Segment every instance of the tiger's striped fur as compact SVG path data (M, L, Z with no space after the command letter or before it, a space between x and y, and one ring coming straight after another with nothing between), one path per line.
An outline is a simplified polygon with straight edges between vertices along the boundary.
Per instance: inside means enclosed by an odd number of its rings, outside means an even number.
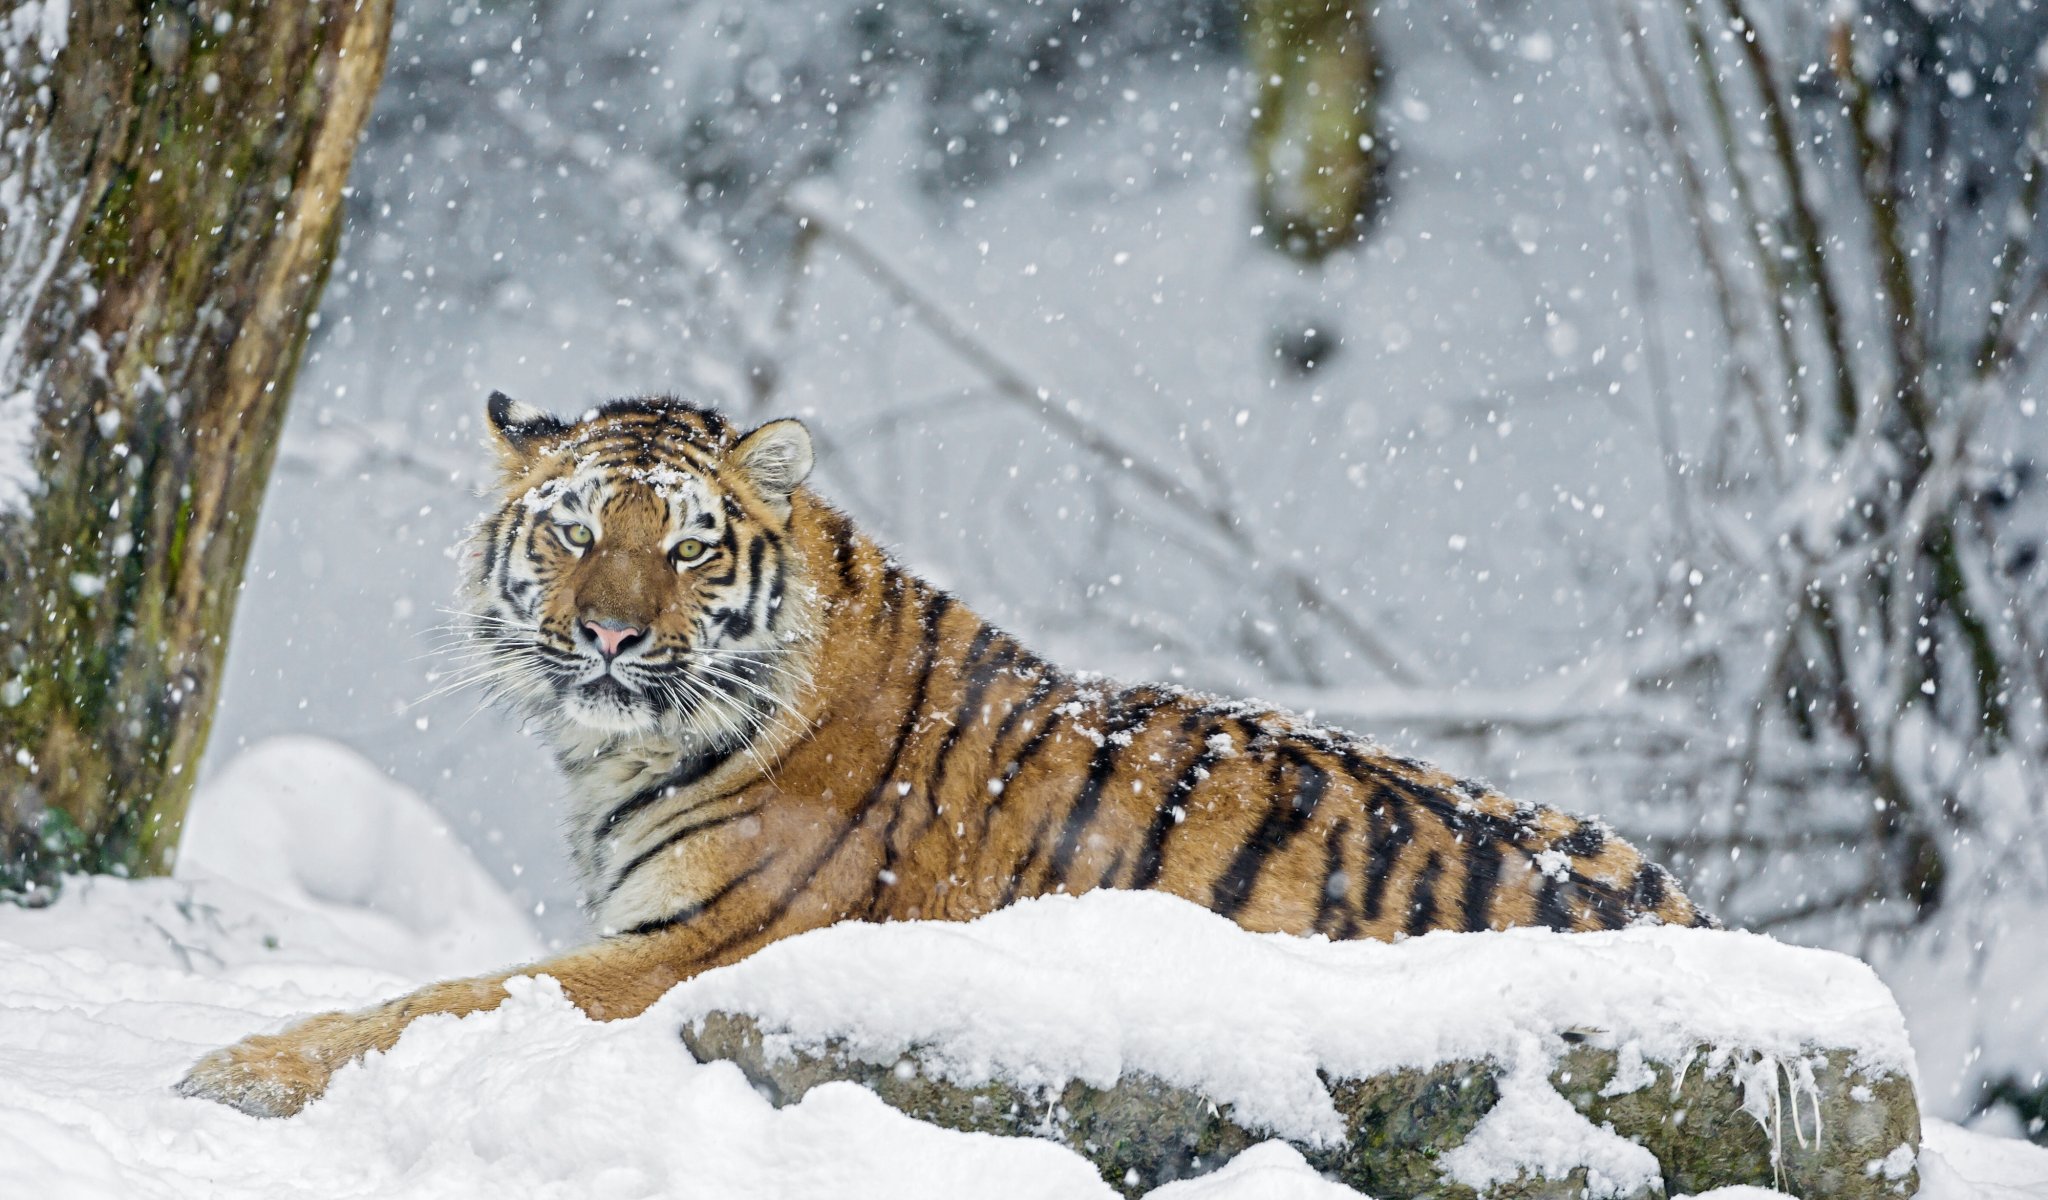
M547 972L594 1017L633 1015L677 981L804 930L843 920L970 919L1024 897L1109 887L1158 889L1204 905L1252 930L1387 940L1442 929L1613 929L1638 920L1710 924L1664 872L1597 823L1517 801L1356 737L1262 707L1159 686L1124 687L1062 671L895 563L842 514L798 485L809 464L809 439L795 423L777 422L744 437L718 414L667 399L613 403L570 425L494 397L492 413L505 459L505 504L480 526L469 586L481 643L506 667L494 682L549 738L575 795L570 837L604 941L560 959L491 979L441 985L365 1013L321 1016L275 1038L255 1038L201 1061L189 1089L260 1111L291 1111L320 1090L331 1067L392 1040L412 1016L495 1006L509 974ZM578 650L574 622L596 619L647 631L614 661ZM596 527L587 550L558 534L575 521ZM688 566L675 563L671 545L714 545Z

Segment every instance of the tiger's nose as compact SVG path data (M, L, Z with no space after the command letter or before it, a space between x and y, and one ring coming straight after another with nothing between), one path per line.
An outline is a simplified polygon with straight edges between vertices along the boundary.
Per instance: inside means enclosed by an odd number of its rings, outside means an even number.
M585 620L582 627L597 645L606 661L613 659L625 649L641 640L643 631L621 622L605 620Z

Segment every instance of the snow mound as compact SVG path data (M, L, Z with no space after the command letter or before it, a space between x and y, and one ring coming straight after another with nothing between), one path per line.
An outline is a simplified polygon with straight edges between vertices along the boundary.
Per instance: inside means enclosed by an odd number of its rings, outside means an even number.
M1921 1200L2043 1200L2048 1197L2048 1149L2017 1140L1987 1136L1936 1120L1926 1125L1919 1165L1922 1178Z
M903 1117L858 1087L834 1086L777 1111L731 1066L694 1063L668 1020L592 1023L546 979L514 981L512 999L494 1013L419 1021L391 1052L341 1072L330 1095L293 1121L259 1121L222 1106L177 1097L170 1087L202 1053L307 1013L374 1003L449 974L524 960L538 949L524 919L416 798L337 745L311 739L288 739L257 746L200 789L177 879L71 878L49 909L0 908L0 1196L63 1200L208 1197L568 1198L703 1195L749 1200L797 1196L924 1200L1110 1200L1115 1196L1080 1157L1045 1142L949 1132ZM1229 1200L1252 1200L1263 1192L1216 1192Z
M1298 1150L1284 1142L1270 1141L1249 1148L1210 1175L1169 1183L1148 1193L1148 1200L1357 1200L1358 1192L1323 1178L1306 1162Z
M401 961L426 975L478 973L534 958L541 948L528 921L425 802L348 748L319 738L283 737L260 743L239 755L219 775L200 787L189 812L176 870L179 879L221 881L247 889L288 907L324 917L354 942L377 948L383 961Z
M1680 1062L1700 1047L1737 1049L1789 1062L1816 1048L1848 1050L1867 1073L1911 1075L1912 1057L1900 1012L1876 974L1854 958L1741 933L1651 927L1585 935L1528 930L1470 934L1436 933L1394 945L1248 934L1226 919L1163 893L1100 892L1027 901L971 923L846 924L789 939L671 991L659 1011L688 1022L718 1011L751 1015L777 1036L772 1049L818 1049L834 1039L862 1060L888 1064L911 1048L947 1079L971 1085L998 1078L1036 1088L1077 1080L1105 1088L1129 1070L1197 1091L1279 1136L1321 1145L1344 1128L1321 1077L1362 1078L1459 1061L1513 1062L1530 1041L1556 1048L1567 1031L1639 1061Z

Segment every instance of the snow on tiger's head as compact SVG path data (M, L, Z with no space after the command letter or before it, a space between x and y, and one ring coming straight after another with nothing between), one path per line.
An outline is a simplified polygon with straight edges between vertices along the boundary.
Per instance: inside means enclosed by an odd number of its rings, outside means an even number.
M502 466L495 509L474 527L468 562L468 656L451 688L476 682L573 741L645 733L708 747L746 745L796 690L792 660L809 622L794 602L802 566L789 537L793 495L813 464L809 433L795 420L772 421L744 435L717 412L666 397L613 401L567 421L494 392L487 407L491 437Z

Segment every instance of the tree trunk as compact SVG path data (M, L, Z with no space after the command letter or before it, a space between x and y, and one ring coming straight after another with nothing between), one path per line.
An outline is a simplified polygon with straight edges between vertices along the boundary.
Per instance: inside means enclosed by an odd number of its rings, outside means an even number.
M33 893L62 869L145 874L168 870L214 709L230 623L291 383L338 236L344 180L383 67L391 20L390 0L319 0L231 4L213 0L30 0L0 19L0 587L0 890Z
M1246 11L1248 49L1260 89L1249 136L1264 234L1277 248L1311 262L1363 235L1383 198L1387 145L1377 126L1381 63L1372 35L1370 10L1356 0L1248 0Z

